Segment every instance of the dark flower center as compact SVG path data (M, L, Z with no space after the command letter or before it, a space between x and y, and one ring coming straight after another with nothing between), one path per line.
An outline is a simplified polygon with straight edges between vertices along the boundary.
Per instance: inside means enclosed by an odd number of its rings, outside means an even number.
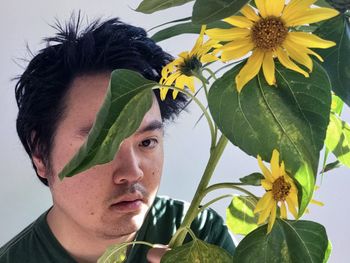
M184 63L180 65L180 72L185 75L188 76L193 76L197 74L202 66L202 64L196 56L193 56L189 58L184 60Z
M279 18L272 16L263 18L258 21L253 25L252 30L252 34L251 32L252 39L256 46L264 51L271 51L281 45L285 39L288 33L288 29L285 25L283 21Z
M273 198L277 201L284 201L289 194L290 193L291 185L290 183L286 182L283 176L281 176L273 182L272 189Z

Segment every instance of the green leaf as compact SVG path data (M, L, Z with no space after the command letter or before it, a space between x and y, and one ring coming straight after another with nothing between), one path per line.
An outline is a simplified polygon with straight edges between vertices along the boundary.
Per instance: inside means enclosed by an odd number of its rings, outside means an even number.
M331 111L333 112L339 116L341 115L343 108L344 102L337 96L333 94L332 95Z
M320 49L316 52L321 55L325 61L322 65L328 73L332 85L332 89L346 104L350 106L350 91L349 87L350 79L350 64L349 60L350 56L350 26L349 19L344 15L339 15L323 23L315 32L315 34L325 39L334 41L337 45L334 47L326 49Z
M333 113L330 115L330 120L327 131L327 135L325 140L325 144L328 150L334 154L341 164L345 165L350 168L350 125L342 120Z
M322 263L327 263L332 251L332 244L330 240L328 240L328 244L327 249L325 253L324 259Z
M250 196L235 196L232 200L231 204L229 206L226 210L226 222L229 229L235 234L246 235L258 227L257 223L258 219L258 216L254 214L254 210L257 203L257 200Z
M126 138L133 134L139 127L145 114L150 108L152 104L152 92L151 88L158 84L146 79L138 73L129 70L119 69L112 72L110 84L103 104L99 111L94 125L87 139L75 155L59 174L60 179L72 176L89 168L95 165L106 163L112 160L119 148L120 143Z
M151 37L155 42L159 42L170 38L179 35L188 33L193 34L199 34L201 29L201 25L196 25L191 22L187 22L189 23L183 23L175 25L169 27L159 31L156 33ZM207 29L216 28L220 28L227 29L231 27L228 23L221 21L217 21L207 25Z
M102 256L98 259L97 263L123 263L126 258L127 247L125 244L121 243L122 244L117 244L109 246Z
M300 196L299 200L300 206L298 211L302 214L312 196L319 157L319 153L323 146L329 119L331 96L329 79L326 73L318 64L314 62L314 70L308 79L301 74L288 70L276 63L276 76L277 86L269 86L261 73L247 84L241 92L237 92L234 79L241 67L236 67L227 72L220 78L214 82L209 92L208 102L211 113L220 130L232 143L240 148L249 155L256 157L258 153L266 162L270 160L273 149L279 149L281 159L285 162L287 172L297 180Z
M250 1L248 0L196 0L193 8L192 19L193 23L198 24L205 24L226 18L235 14L245 5Z
M242 240L237 247L234 254L234 262L247 263L301 263L299 262L308 263L322 262L325 256L328 244L328 238L324 227L317 223L309 221L286 221L277 219L270 234L266 234L267 229L267 225L264 225L253 231Z
M248 185L259 186L261 185L261 180L265 178L264 177L261 173L258 173L257 172L238 179L243 183Z
M136 11L141 12L146 14L150 14L155 12L173 7L182 5L192 1L194 0L143 0L137 8Z
M340 167L341 165L339 161L340 160L336 160L336 161L326 164L321 172L324 173Z
M175 248L167 252L161 259L161 263L195 263L193 262L208 263L216 262L225 263L232 263L232 257L226 250L214 245L205 242L198 239L196 239L183 245Z

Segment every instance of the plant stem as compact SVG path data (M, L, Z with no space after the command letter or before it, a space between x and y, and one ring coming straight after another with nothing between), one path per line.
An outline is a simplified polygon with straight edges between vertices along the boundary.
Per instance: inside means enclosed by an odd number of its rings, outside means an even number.
M219 184L215 184L208 187L203 192L203 197L209 193L210 192L218 189L227 188L231 188L239 191L245 193L250 196L257 200L259 200L259 198L249 191L239 186L241 185L245 185L241 183L217 183Z
M214 203L220 200L228 197L232 197L234 195L230 194L225 194L227 195L223 195L216 198L210 201L204 205L200 208L199 212L201 212Z
M218 162L227 144L228 139L222 134L217 144L210 153L210 156L205 170L189 208L179 229L182 232L178 234L175 233L168 246L172 248L176 247L181 246L187 234L187 231L183 231L184 228L188 228L191 224L194 219L197 215L199 210L199 206L202 200L203 196L203 192L205 192Z

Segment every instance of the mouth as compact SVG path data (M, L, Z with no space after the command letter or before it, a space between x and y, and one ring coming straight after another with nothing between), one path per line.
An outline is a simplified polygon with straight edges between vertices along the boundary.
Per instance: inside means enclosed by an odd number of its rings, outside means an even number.
M141 210L144 203L144 199L143 199L142 195L138 194L132 194L134 195L129 195L123 196L114 202L110 207L112 210L116 210L116 211L125 213L132 212L136 212Z

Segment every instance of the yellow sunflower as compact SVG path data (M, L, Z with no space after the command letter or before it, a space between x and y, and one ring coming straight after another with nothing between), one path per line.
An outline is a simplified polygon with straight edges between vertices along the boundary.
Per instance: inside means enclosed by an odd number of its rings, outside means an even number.
M279 152L275 149L273 151L270 163L271 165L271 171L264 165L260 156L258 154L258 162L265 179L261 180L262 185L266 191L264 195L258 202L253 213L260 213L258 224L264 223L269 216L268 227L268 234L271 230L275 221L278 206L280 210L280 218L287 218L287 212L286 203L289 210L296 219L298 215L297 211L298 207L298 196L297 198L298 191L291 177L286 173L284 163L279 164Z
M236 27L228 29L212 29L206 30L206 33L211 39L228 42L216 51L221 53L221 60L225 62L231 60L238 59L253 51L247 62L237 75L235 80L238 92L240 92L246 83L256 76L262 67L263 73L268 84L275 85L275 67L274 58L277 57L281 64L287 68L300 73L307 77L310 75L295 63L303 64L311 73L313 65L312 61L309 55L313 55L323 62L321 57L309 48L328 48L335 45L334 42L325 40L310 33L293 31L291 30L293 27L313 23L333 17L337 15L339 11L329 8L310 8L317 0L292 0L285 6L285 0L254 0L258 11L249 5L245 5L239 12L244 16L232 16L223 20Z
M161 75L160 84L167 85L171 86L174 82L176 84L174 86L182 90L183 90L185 86L191 90L194 94L195 90L195 81L201 73L200 70L202 67L202 63L212 62L219 59L211 53L207 53L213 48L217 48L222 46L218 44L218 41L210 40L204 43L204 33L207 26L202 26L200 34L194 46L191 51L185 51L179 54L179 57L168 64L162 69ZM160 87L160 96L162 100L164 100L168 91L168 87ZM173 99L175 99L178 93L177 89L172 91Z

